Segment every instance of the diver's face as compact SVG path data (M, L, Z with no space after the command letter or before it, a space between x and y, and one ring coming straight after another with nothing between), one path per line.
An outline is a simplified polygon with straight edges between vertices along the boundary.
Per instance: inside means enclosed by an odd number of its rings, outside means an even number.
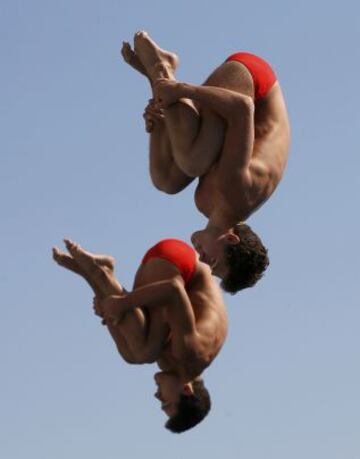
M154 395L161 403L161 409L170 417L176 416L177 410L177 405L184 386L176 374L169 372L159 372L155 374L154 378L157 385L157 391Z
M222 233L224 234L215 233L207 228L203 230L194 232L191 239L194 246L199 255L199 259L210 266L213 275L222 278L226 277L228 271L228 267L225 252L225 247L229 244L237 244L240 240L238 236L232 233Z

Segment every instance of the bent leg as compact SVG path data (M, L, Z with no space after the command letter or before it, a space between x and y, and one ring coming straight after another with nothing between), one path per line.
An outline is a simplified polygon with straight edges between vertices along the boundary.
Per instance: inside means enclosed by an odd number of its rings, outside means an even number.
M159 121L154 121L152 129L150 133L149 152L149 163L151 180L155 187L161 191L170 194L178 193L188 186L193 180L193 178L184 173L179 167L174 158L172 146L168 135L164 120Z
M150 99L149 103L145 110L144 116L146 124L146 131L150 134L149 149L150 175L153 185L159 190L169 194L175 194L181 191L192 182L193 178L184 173L175 162L171 144L164 121L154 118L150 112L154 105L154 99ZM129 43L123 42L121 53L125 62L138 72L144 75L152 87L152 82L145 68L137 55L132 49ZM175 60L171 59L172 65L176 66Z
M98 283L94 280L94 276L86 273L72 257L54 247L53 252L53 258L59 265L81 276L89 285L97 298L104 298L109 295L117 293L118 294L123 294L123 288L116 280L112 281L110 285L103 285L99 287ZM112 324L106 324L109 332L116 344L118 351L125 361L129 363L137 363L134 355L127 343L125 339L116 327L112 326ZM131 314L127 314L131 319L134 326L140 329L144 327L144 319L141 311L135 310ZM107 271L111 271L108 265L106 266ZM97 265L100 270L101 264Z
M207 101L203 98L193 98L192 102L200 108L200 116L201 122L196 136L186 134L188 126L180 121L188 118L178 111L178 102L165 109L165 119L171 141L174 149L174 153L182 151L182 157L176 156L179 166L191 176L200 176L206 173L209 169L222 155L229 122L232 122L234 117L243 116L234 106L234 113L225 114L219 104L223 105L224 100L218 98L216 102L212 96ZM253 93L253 83L251 75L244 65L237 62L225 62L215 69L202 86L198 87L199 92L202 88L215 89L219 88L235 92L236 94L250 97ZM166 83L166 78L155 83L155 90L161 98L162 92L169 101L176 100L176 93L181 97L189 97L189 95L179 94L179 87L187 84L181 84ZM187 164L179 162L183 160L188 162ZM242 134L241 129L236 135Z
M144 363L148 361L150 356L154 356L154 349L161 349L164 344L164 333L157 333L159 326L156 322L152 325L149 319L139 307L126 313L118 326L107 322L106 324L111 335L116 344L119 352L126 361L130 363ZM115 277L113 271L108 264L101 263L100 261L111 257L100 257L83 250L81 247L66 239L65 243L72 257L57 251L55 259L58 263L82 276L89 284L97 297L102 298L113 295L118 295L123 296L125 291Z
M201 111L201 118L186 108L189 106L180 101L165 109L165 119L168 135L170 139L174 157L177 164L183 171L191 177L200 177L206 174L217 159L220 153L224 136L224 124L221 118L211 111L204 108Z
M220 117L209 110L202 110L201 114L190 99L182 99L165 110L165 122L168 139L167 152L171 152L172 157L176 164L187 177L198 177L204 175L215 161L220 153L224 134L224 127ZM142 32L135 35L135 48L136 54L142 65L146 70L152 86L158 78L166 78L174 80L177 61L173 54L163 50L154 43L146 33ZM154 154L157 149L156 144L158 137L154 137L151 150ZM164 148L164 141L161 146Z

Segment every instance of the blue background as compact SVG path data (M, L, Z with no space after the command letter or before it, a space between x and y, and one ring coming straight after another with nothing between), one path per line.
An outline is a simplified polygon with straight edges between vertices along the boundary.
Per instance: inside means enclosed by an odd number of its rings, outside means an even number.
M185 457L267 459L360 459L359 285L359 119L358 83L360 70L358 2L292 1L255 2L221 1L148 2L75 0L43 1L0 0L0 119L1 297L0 343L0 456L8 459L123 458ZM249 220L269 248L271 265L264 280L255 288L227 298L231 331L222 353L206 372L206 382L212 393L213 411L199 427L178 437L162 428L165 418L153 396L155 366L129 366L121 360L104 328L91 311L91 291L83 281L54 265L50 249L68 235L92 251L110 253L117 258L117 276L129 288L142 255L151 244L166 236L188 239L192 231L204 227L205 219L196 211L192 199L194 185L175 197L154 190L148 176L147 138L141 116L150 94L146 81L123 63L119 53L122 40L131 40L135 30L147 29L161 45L180 54L179 80L198 84L231 53L242 49L260 54L274 66L285 93L292 124L291 156L284 179L270 201Z

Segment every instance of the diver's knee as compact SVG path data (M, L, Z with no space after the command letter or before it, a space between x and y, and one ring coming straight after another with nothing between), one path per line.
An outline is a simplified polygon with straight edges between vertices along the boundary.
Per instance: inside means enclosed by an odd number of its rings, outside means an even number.
M174 182L170 180L156 178L156 177L153 176L151 177L153 185L159 190L167 194L175 194L180 192L184 187L179 184Z

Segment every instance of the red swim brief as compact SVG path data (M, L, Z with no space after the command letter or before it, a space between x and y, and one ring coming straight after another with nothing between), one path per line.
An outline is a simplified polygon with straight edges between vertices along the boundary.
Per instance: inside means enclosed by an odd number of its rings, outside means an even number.
M196 253L194 249L183 241L175 239L166 239L159 242L147 251L142 260L142 264L144 264L152 258L160 258L168 261L176 266L180 272L186 284L191 280L196 268Z
M253 81L254 85L255 95L255 100L258 100L266 96L276 81L277 79L275 74L272 68L266 61L259 57L253 54L244 52L239 52L232 55L226 59L226 62L231 61L237 61L244 65L249 71L252 76Z

